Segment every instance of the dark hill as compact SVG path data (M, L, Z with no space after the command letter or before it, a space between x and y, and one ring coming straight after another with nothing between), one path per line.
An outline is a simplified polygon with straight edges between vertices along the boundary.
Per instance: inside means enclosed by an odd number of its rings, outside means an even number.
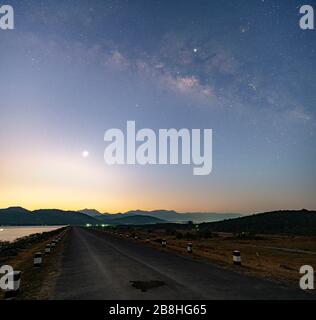
M229 232L236 233L245 232L267 234L286 234L309 235L316 235L316 211L309 211L304 209L302 210L292 210L268 212L239 218L210 223L204 223L199 226L201 230L206 229L210 231Z
M144 225L151 224L162 223L165 221L163 220L155 217L149 216L139 215L135 215L133 216L129 216L116 219L112 219L108 222L111 224L122 225Z
M40 225L41 223L40 217L36 216L32 212L22 208L18 207L10 207L12 208L2 209L0 211L0 225L18 225L16 226L23 225Z
M94 209L85 209L78 211L78 212L82 213L91 217L94 217L95 218L100 216L101 217L104 215L102 214L98 211Z
M6 209L0 209L0 225L17 226L45 225L76 225L95 224L99 222L93 218L81 213L73 211L65 211L53 209L45 210L28 211L28 210L18 207L14 207Z

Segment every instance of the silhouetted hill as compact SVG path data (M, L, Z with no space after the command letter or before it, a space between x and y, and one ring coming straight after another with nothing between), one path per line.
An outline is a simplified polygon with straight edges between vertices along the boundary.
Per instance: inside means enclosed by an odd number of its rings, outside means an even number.
M99 222L93 218L81 213L73 211L64 211L55 209L30 211L19 207L13 207L5 209L0 209L0 225L22 226L33 225L76 225L95 224Z
M40 225L41 223L40 217L32 214L32 212L22 208L18 207L12 207L10 208L4 209L0 209L0 225Z
M7 211L12 212L28 212L30 211L22 207L18 206L14 207L10 207L6 209Z
M204 223L200 225L200 229L202 230L206 229L210 231L232 232L233 233L247 232L260 234L286 234L309 235L316 235L316 211L310 211L302 209L304 210L290 210L269 212L233 219L218 222L208 223Z
M151 224L162 223L165 221L163 220L155 217L149 216L140 215L136 215L134 216L128 216L116 219L112 219L108 222L111 224L122 225L144 225Z
M99 219L106 220L120 219L120 218L136 216L148 216L164 220L168 220L177 221L177 219L178 215L180 214L174 211L162 210L147 211L141 210L132 210L124 213L119 213L111 214L105 213L100 216L98 216Z
M137 210L132 210L122 214L126 216L139 215L150 216L165 220L176 220L179 214L175 211L171 210L155 210L151 211Z
M94 209L84 209L82 210L77 211L81 213L82 213L91 217L95 217L102 216L102 215L103 214L98 211Z

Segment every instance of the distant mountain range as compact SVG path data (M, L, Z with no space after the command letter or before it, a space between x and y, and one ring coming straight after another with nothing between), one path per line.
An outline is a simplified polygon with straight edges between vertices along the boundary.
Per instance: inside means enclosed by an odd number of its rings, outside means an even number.
M207 222L220 221L226 219L231 219L243 216L237 213L207 213L203 212L201 213L197 212L191 213L179 213L175 211L171 210L158 210L150 211L136 210L130 211L123 213L111 214L105 213L101 213L94 209L86 209L78 211L92 217L105 221L126 217L137 216L145 216L154 217L163 220L167 222L176 222L178 223L192 221L196 223Z
M89 224L93 225L102 224L107 224L116 225L123 224L127 225L131 224L138 225L147 224L162 223L165 221L156 217L138 215L113 217L112 215L102 215L92 210L89 211L89 214L75 211L65 211L54 209L50 209L30 211L20 207L11 207L6 209L0 209L0 225L5 226L24 226L47 225L85 225Z
M81 225L90 224L94 225L99 224L104 224L117 225L121 224L134 225L163 223L167 222L176 223L184 223L190 221L198 223L203 222L216 221L238 217L241 215L239 214L227 214L205 213L179 213L175 211L165 210L146 211L138 210L115 214L101 213L94 209L86 209L78 211L65 211L54 209L50 209L30 211L21 207L11 207L6 209L0 209L0 225L22 226L39 225Z
M12 207L5 209L0 209L0 225L5 226L57 225L84 225L88 224L95 225L105 224L112 225L152 225L153 228L161 228L164 224L166 228L178 228L182 227L189 228L189 224L184 224L177 226L172 223L182 223L190 221L199 222L212 220L212 222L204 222L200 224L200 230L216 231L237 233L246 232L261 234L287 234L310 235L316 235L316 211L300 210L292 210L278 211L242 216L238 214L195 213L178 213L174 211L163 210L147 211L136 210L118 214L102 214L95 210L91 209L84 209L79 212L75 211L65 211L54 209L50 209L30 211L20 207Z

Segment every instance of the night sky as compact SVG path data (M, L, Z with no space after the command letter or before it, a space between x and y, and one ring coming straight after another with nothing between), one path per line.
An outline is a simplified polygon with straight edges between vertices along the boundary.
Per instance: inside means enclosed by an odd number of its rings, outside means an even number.
M43 1L9 0L15 11L15 30L0 31L0 208L18 204L29 209L44 208L79 209L87 207L106 212L117 212L132 209L174 209L180 211L241 212L247 213L279 209L316 209L316 141L315 137L316 71L316 31L299 29L299 7L304 4L316 5L315 1L228 0L214 1L138 1L77 0ZM104 161L104 131L111 128L125 129L127 120L135 120L137 128L178 128L213 128L213 172L207 176L193 176L191 166L107 166Z

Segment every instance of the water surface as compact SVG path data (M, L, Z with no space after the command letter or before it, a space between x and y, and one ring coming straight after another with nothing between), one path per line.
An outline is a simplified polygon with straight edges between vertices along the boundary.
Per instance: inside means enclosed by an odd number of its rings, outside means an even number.
M10 242L14 241L18 238L24 237L32 234L52 231L60 228L64 226L47 226L43 227L43 226L15 227L1 227L0 225L0 241L10 241Z

